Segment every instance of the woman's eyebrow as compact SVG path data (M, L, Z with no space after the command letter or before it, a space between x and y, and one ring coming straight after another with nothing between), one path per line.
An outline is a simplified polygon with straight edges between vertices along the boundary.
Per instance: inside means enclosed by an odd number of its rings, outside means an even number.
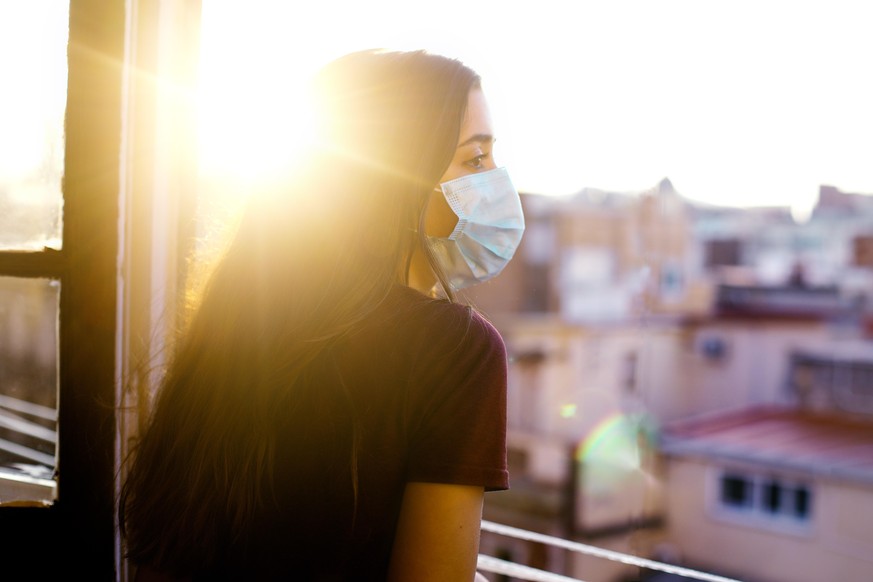
M471 143L475 142L490 143L495 141L494 136L490 134L475 134L457 146L458 148L463 147Z

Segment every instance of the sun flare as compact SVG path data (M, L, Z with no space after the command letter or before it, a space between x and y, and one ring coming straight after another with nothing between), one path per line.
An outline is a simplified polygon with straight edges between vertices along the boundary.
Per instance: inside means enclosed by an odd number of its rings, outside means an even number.
M219 5L204 6L201 45L200 82L198 91L199 161L202 173L208 177L248 181L276 170L291 162L312 137L313 127L307 88L313 68L311 55L301 55L282 48L282 34L265 23L282 20L281 15L272 14L269 18L249 18L240 23L238 12Z
M207 73L201 86L198 104L200 161L202 172L211 175L227 175L241 179L251 179L274 170L293 160L312 136L312 118L308 114L309 106L302 83L296 78L289 79L273 74L247 79L240 76L212 76Z

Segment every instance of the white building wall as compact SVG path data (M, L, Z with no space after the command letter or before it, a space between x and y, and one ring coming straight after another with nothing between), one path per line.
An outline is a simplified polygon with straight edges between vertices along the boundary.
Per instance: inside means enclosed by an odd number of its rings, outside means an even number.
M666 525L666 541L677 548L685 564L759 582L865 582L872 579L873 566L873 487L825 479L812 480L814 489L813 514L807 531L763 527L758 523L721 519L714 505L714 476L719 468L702 460L672 459L668 465L665 503L669 518ZM760 471L760 467L750 469Z

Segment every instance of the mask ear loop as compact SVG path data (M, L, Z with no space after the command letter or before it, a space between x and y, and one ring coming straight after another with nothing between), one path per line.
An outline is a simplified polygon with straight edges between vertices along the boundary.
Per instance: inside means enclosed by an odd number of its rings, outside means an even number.
M439 259L433 251L426 232L426 224L427 212L429 205L429 199L425 199L419 217L418 226L415 232L418 244L425 255L428 264L437 281L430 293L435 297L442 295L452 303L456 303L456 296L449 282L445 276L444 271ZM431 191L445 195L439 183ZM407 262L407 275L412 261L412 253L410 253Z

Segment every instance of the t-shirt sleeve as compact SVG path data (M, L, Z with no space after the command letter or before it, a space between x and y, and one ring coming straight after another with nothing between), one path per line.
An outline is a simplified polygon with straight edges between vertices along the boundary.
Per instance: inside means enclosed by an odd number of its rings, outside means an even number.
M509 489L509 479L506 460L506 413L507 361L505 344L498 331L479 314L453 304L428 331L428 339L421 347L413 369L408 414L409 460L406 479L413 481L482 486L488 491Z

